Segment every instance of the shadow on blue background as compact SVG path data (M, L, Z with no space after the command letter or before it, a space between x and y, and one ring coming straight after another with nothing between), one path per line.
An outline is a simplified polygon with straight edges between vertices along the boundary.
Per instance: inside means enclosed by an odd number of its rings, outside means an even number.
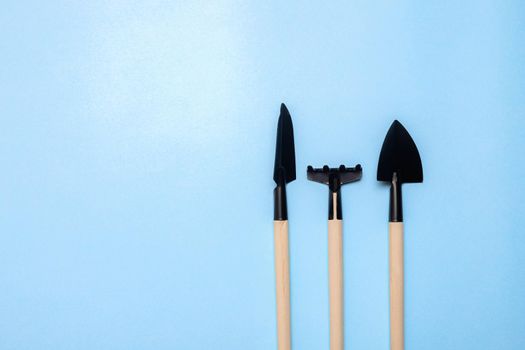
M393 119L398 118L412 134L423 158L425 184L405 186L406 258L406 349L525 349L524 140L525 8L521 2L474 1L285 3L274 1L259 4L236 1L105 1L73 2L3 1L0 17L0 118L0 160L0 349L273 349L276 345L272 217L272 170L279 103L287 102L295 124L298 180L289 186L293 347L299 350L328 348L326 188L306 182L306 165L362 163L365 175L360 183L343 189L345 224L345 332L348 349L388 349L387 189L375 181L376 164L383 137Z

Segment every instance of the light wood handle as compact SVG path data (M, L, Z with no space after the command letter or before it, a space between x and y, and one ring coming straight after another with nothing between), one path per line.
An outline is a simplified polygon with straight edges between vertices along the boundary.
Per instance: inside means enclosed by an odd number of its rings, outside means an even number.
M328 235L329 283L330 305L330 350L343 350L344 346L344 332L343 309L343 253L342 220L328 220Z
M277 322L277 330L278 350L291 350L290 320L290 292L289 269L289 254L288 231L288 221L274 221L274 245L275 263L276 285Z
M404 350L404 272L403 253L404 249L403 236L403 222L391 222L389 225L389 257L390 279L390 350Z

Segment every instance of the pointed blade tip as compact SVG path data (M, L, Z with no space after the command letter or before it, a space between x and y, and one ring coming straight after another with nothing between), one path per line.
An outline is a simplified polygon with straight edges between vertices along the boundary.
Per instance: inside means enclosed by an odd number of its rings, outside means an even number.
M284 116L288 118L291 118L291 116L288 109L284 103L281 103L280 110L280 117Z

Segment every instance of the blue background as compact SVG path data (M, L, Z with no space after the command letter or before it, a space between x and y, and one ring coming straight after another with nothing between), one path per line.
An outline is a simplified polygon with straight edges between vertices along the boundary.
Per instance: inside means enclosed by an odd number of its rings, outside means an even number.
M272 208L274 146L279 104L286 101L295 124L298 179L288 187L289 200L293 343L296 350L328 348L327 236L327 188L306 180L306 165L363 164L364 179L343 189L345 224L345 330L348 349L388 349L387 188L375 181L376 164L383 138L392 120L397 117L413 135L423 159L425 183L404 186L406 233L406 349L525 349L525 167L523 163L525 98L525 5L519 1L447 1L256 2L222 1L3 1L0 16L0 162L0 349L272 349L276 348Z

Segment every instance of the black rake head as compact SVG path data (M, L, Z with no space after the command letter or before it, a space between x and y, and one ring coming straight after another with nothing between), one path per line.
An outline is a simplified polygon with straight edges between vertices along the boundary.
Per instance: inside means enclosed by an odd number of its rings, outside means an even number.
M333 192L337 191L341 185L361 180L362 174L362 168L360 164L358 164L354 167L346 167L343 165L341 165L337 168L331 168L326 165L321 168L313 168L312 166L308 166L307 171L307 176L308 180L328 185Z

